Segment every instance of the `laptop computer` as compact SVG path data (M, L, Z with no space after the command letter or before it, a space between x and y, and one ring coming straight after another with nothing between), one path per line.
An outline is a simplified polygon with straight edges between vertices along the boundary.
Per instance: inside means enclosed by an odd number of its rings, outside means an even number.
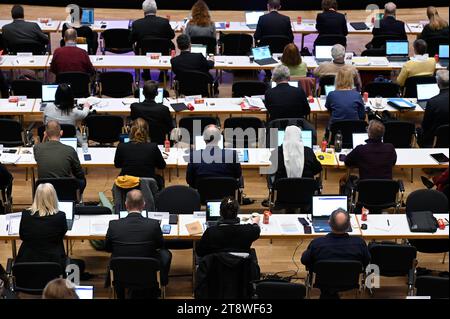
M75 289L75 291L79 299L84 299L88 300L89 299L93 299L94 295L94 287L92 286L76 286Z
M76 151L77 151L77 138L75 137L73 138L60 138L60 142L65 145L70 146Z
M207 47L206 45L198 44L191 44L191 53L201 53L206 59L207 55Z
M203 138L203 136L195 136L194 139L194 143L195 149L196 151L200 150L204 150L206 147L206 143ZM224 148L224 144L223 137L221 134L220 142L219 140L218 146L221 150L222 149Z
M317 63L329 62L333 60L331 52L333 46L321 46L319 45L315 47L315 59Z
M312 131L308 130L302 130L302 138L304 146L311 148L312 148ZM282 145L284 140L285 132L284 130L278 130L278 146L280 146Z
M443 67L448 67L449 65L449 46L448 44L446 45L439 45L439 64Z
M81 49L87 52L88 52L88 45L86 44L76 44L76 47Z
M425 110L428 100L437 95L441 92L437 83L430 83L428 84L418 84L416 85L417 91L417 101L420 107L421 107Z
M82 10L81 25L93 25L94 23L94 8L82 8Z
M299 81L289 81L288 83L290 86L298 88L299 83L297 82ZM271 85L272 88L274 88L278 85L277 84L276 82L272 82Z
M353 148L355 148L359 145L365 145L368 138L368 133L353 133L352 136L352 140Z
M66 216L67 226L68 230L71 230L73 225L74 217L74 202L72 201L58 201L58 210L64 212Z
M246 24L249 29L256 29L258 22L260 17L264 15L266 13L263 11L247 11L249 12L245 12L245 18Z
M44 111L42 110L46 107L47 103L54 103L55 101L55 96L58 86L57 84L54 84L50 85L42 85L42 96L41 100L40 111Z
M249 161L249 154L248 149L239 149L241 150L236 150L238 157L238 161L241 163L248 163Z
M206 226L209 227L217 225L218 221L221 217L220 213L220 209L221 201L208 201L206 205Z
M265 65L279 63L272 56L269 46L261 46L263 47L258 47L252 48L252 54L254 57L254 62L260 65Z
M407 62L409 58L409 44L407 40L388 40L390 41L386 41L386 56L389 62Z
M347 196L333 195L322 195L318 196L313 196L312 200L312 223L315 233L331 232L331 228L328 222L331 215L334 210L341 208L348 211L348 205ZM347 231L348 233L352 231L351 227Z
M126 218L128 215L129 214L128 211L120 211L119 214L119 219ZM148 217L147 214L147 210L146 212L145 210L141 212L141 216L146 218Z
M155 102L158 103L162 103L163 101L163 97L164 89L162 88L158 88L158 93L156 97L155 98ZM139 91L139 102L144 102L145 98L144 94L143 93L143 88L140 88Z
M333 85L326 85L324 86L325 94L327 97L329 93L333 91L335 91L335 86Z

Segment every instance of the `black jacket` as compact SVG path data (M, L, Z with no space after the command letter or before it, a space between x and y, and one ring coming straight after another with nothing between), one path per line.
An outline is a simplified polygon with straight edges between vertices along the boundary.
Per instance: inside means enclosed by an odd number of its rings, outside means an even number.
M421 146L424 147L432 147L434 139L434 135L438 127L442 125L449 124L449 89L444 89L446 90L441 90L440 94L430 99L427 104L422 123L423 134Z
M145 101L141 103L133 103L131 106L131 119L134 120L138 118L143 118L149 124L150 134L151 141L158 144L163 144L163 143L167 134L169 136L171 131L174 127L172 118L169 109L165 106L154 101Z
M171 27L169 22L167 19L153 15L148 15L143 18L137 20L133 22L130 35L130 42L134 43L139 41L146 37L151 37L167 39L171 40L175 37L175 33Z
M177 56L171 59L171 63L172 69L176 76L184 72L189 71L195 71L204 73L209 75L209 70L214 67L214 62L206 59L201 53L192 53L188 51L182 51L179 56Z
M265 104L270 116L270 120L281 118L302 118L310 114L310 107L305 93L302 88L296 88L291 86L287 83L279 83L277 86L266 91L265 96Z
M260 41L263 37L268 36L284 36L288 37L291 42L294 40L290 18L287 16L283 15L276 11L273 11L260 17L255 31L254 36L255 41Z
M344 14L332 10L328 10L318 14L316 20L316 28L320 35L341 35L346 36L348 35L348 31L346 18Z
M38 212L32 216L30 210L23 210L22 215L19 232L22 243L15 262L53 262L60 263L64 271L65 267L66 257L63 240L67 230L67 224L65 212L59 212L54 215L40 217Z
M418 37L424 40L428 43L429 40L436 37L443 37L448 38L449 36L449 28L448 26L442 29L438 30L432 30L429 25L428 23L424 28L422 32Z
M105 250L112 253L111 257L142 257L159 258L157 250L163 247L163 235L158 221L143 217L138 213L130 213L126 218L110 221L108 230L106 235Z
M155 168L163 169L167 166L157 145L158 144L150 143L136 143L130 142L128 143L120 143L116 150L114 162L116 168L122 168L119 176L128 175L142 177L155 178Z
M13 22L3 26L2 30L2 34L4 43L7 48L12 47L18 44L34 44L44 46L48 44L49 39L47 35L43 33L41 29L37 23L20 20L14 20Z
M404 22L397 20L393 17L392 16L388 16L381 20L380 21L380 27L378 28L373 28L372 33L374 36L383 35L396 35L402 38L403 39L407 39Z

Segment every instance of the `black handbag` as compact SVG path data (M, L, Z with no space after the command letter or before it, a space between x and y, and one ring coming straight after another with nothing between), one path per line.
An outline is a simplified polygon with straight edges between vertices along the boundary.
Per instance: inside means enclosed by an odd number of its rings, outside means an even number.
M416 232L435 233L438 228L438 224L436 219L430 211L418 211L416 212L408 212L406 213L409 226L411 232Z

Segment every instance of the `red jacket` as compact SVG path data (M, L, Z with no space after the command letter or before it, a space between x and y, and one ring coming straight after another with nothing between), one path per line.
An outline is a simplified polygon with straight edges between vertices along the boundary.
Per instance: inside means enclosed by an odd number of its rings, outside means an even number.
M62 72L82 72L90 74L94 74L95 70L89 58L89 55L83 49L72 46L65 46L55 50L51 64L50 70L55 74L58 74Z

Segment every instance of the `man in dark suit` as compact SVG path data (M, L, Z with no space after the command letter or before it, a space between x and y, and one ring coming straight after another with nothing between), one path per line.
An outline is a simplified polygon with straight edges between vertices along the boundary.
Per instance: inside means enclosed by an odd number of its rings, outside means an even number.
M128 216L122 219L110 221L105 242L105 250L112 253L110 258L121 257L139 257L156 258L160 260L161 264L161 285L166 285L172 256L170 251L163 249L164 241L161 229L157 220L142 217L141 213L145 208L145 204L142 192L139 190L132 190L127 193L125 205L128 212ZM123 291L117 291L118 294L122 294L123 298Z
M232 177L236 179L240 179L242 174L241 165L240 165L236 151L221 149L219 148L218 144L221 138L220 130L214 125L210 125L205 128L203 135L203 138L206 144L206 149L195 151L190 154L190 159L186 173L186 181L191 187L196 188L199 180L206 177Z
M173 121L169 109L162 104L154 102L158 92L158 83L155 81L146 81L143 88L143 92L145 99L143 102L131 104L131 116L132 120L139 118L145 119L149 125L151 141L159 145L164 144L166 136L170 138L170 133L174 127Z
M449 124L449 70L439 70L436 74L437 81L441 92L436 96L430 99L427 104L422 123L421 128L423 131L419 140L420 147L433 147L434 136L438 127L444 125Z
M375 26L372 31L373 36L388 35L392 35L400 37L402 39L407 40L407 37L405 29L405 23L401 21L396 19L396 5L392 2L387 2L385 6L384 18L379 21L379 26ZM368 44L365 46L368 48L372 47L372 42Z
M265 104L270 116L270 120L281 118L301 118L310 114L310 107L305 93L301 87L296 88L289 85L290 75L289 70L285 65L280 65L273 70L272 81L276 83L276 87L267 90L265 94Z
M11 14L14 22L4 25L2 29L3 40L6 47L9 51L15 51L16 46L23 44L32 44L39 48L36 52L40 50L44 51L45 47L48 43L49 39L45 32L44 34L38 24L33 22L28 22L24 20L24 10L22 6L18 5L14 5L11 10Z
M269 0L267 5L268 13L260 17L257 26L254 36L255 42L257 43L265 36L271 36L278 35L285 36L289 38L290 42L293 42L294 38L292 30L291 22L289 17L281 14L277 11L281 8L280 0Z
M320 35L337 35L339 34L344 36L348 35L347 23L345 15L337 12L337 4L336 0L322 0L322 6L323 12L318 14L316 20L316 28Z

